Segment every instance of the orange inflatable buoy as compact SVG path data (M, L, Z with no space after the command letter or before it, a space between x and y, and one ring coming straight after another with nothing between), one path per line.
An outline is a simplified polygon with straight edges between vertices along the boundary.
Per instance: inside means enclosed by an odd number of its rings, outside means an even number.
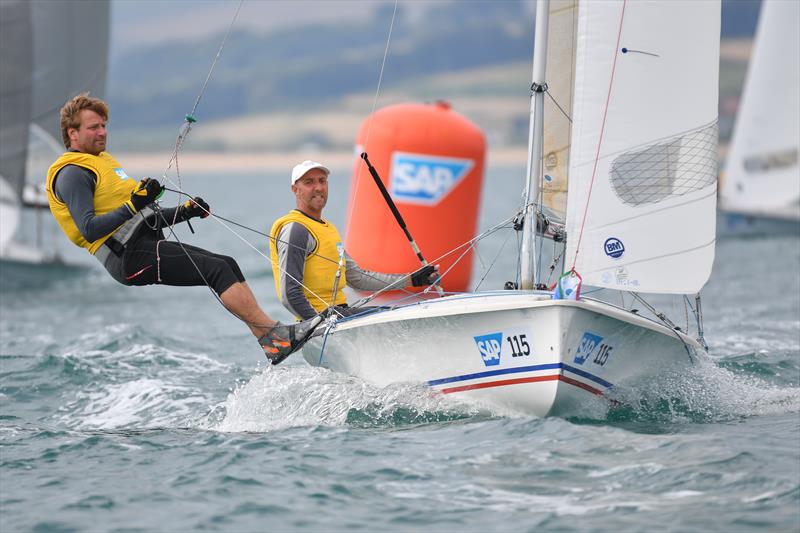
M468 289L472 272L473 249L463 247L449 253L474 237L476 233L486 150L485 136L480 129L444 102L431 104L403 104L390 106L377 111L363 122L358 133L356 152L366 151L425 258L431 263L439 263L441 273L448 271L441 284L447 291L464 291ZM411 272L421 266L403 232L369 173L363 160L359 157L355 163L349 198L345 246L348 252L362 268L385 273Z

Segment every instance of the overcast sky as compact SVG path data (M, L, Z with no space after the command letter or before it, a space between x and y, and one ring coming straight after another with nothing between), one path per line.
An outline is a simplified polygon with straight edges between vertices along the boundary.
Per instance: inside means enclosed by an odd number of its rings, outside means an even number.
M236 0L112 0L111 19L112 58L136 45L184 39L227 30L240 2ZM280 27L302 26L308 23L343 20L364 20L371 16L374 10L381 5L393 5L395 0L244 0L235 24L236 28L246 28L257 31L267 31ZM451 2L453 0L399 0L399 4L409 17L419 16L432 5Z

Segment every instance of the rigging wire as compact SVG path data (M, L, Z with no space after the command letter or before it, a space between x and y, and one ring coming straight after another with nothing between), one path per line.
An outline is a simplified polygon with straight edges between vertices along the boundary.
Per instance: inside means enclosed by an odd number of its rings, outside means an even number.
M520 213L518 212L513 215L478 235L461 244L432 260L432 263L436 263L445 258L465 248L468 250L479 241L498 231L512 222ZM371 294L355 303L352 307L358 307L364 305L386 291L395 290L392 284ZM443 278L459 261L465 257L466 251L464 251L450 268L441 274ZM411 293L411 298L417 294Z
M256 252L271 263L273 262L272 258L263 252L226 223L234 225L265 237L270 240L292 247L299 248L305 252L330 262L338 264L339 260L325 256L316 251L308 253L303 247L297 245L272 236L257 229L250 227L227 218L210 211L205 211L209 216L217 220L221 225ZM309 288L290 274L282 270L282 273L309 291L311 295L322 300L322 298ZM180 195L184 195L193 200L193 196L185 191L165 187L165 190L176 193ZM401 290L410 294L416 294L402 287L396 287L391 290ZM368 277L378 280L379 278L365 271L362 273ZM451 251L440 257L445 257L453 251ZM391 286L395 287L402 279Z
M477 291L485 280L496 262L504 250L508 240L512 237L514 233L508 233L500 248L492 261L474 288L473 291ZM480 254L476 254L480 261ZM481 259L481 263L483 267L483 262Z
M371 132L371 128L381 89L384 72L387 59L397 11L398 0L395 0L383 55L379 71L376 89L367 123L365 136L363 145L359 151L363 152L367 151ZM358 193L360 189L359 184L362 174L362 165L357 165L352 187L355 192L352 199L352 205L354 208L357 204Z
M225 46L229 36L235 24L244 1L240 0L218 50L213 60L210 68L199 93L191 110L185 117L185 121L180 129L172 155L164 172L163 176L166 177L174 161L177 173L177 162L178 154L182 146L183 142L191 130L192 124L196 122L195 113L201 100L205 93L217 63ZM179 184L180 189L180 179L178 174Z
M678 339L683 345L691 362L694 362L694 357L689 347L689 346L683 338L679 329L665 314L657 311L655 307L645 300L642 296L637 293L628 291L635 299L641 303L663 323Z
M244 0L240 0L230 24L225 34L198 95L190 112L186 115L185 120L178 133L172 153L162 177L175 188L164 188L179 195L179 199L185 196L193 200L193 196L183 191L180 177L179 154L188 135L196 120L194 116L212 78L213 73L242 7ZM369 141L373 117L379 97L397 11L397 0L395 0L392 16L381 65L375 94L365 136L365 148ZM162 209L156 207L160 221L155 221L158 226L162 221L168 229L169 234L182 248L209 289L220 304L242 321L247 322L226 307L219 296L214 291L174 230L173 226L177 220L177 208L171 225L165 218ZM448 270L441 274L443 278L466 254L479 241L510 223L514 216L506 220L464 243L441 255L434 263L464 248L465 249ZM231 225L243 228L276 241L283 242L267 234L211 212L207 212L220 224L264 258L271 260L268 256L237 232ZM395 283L374 293L354 306L362 305L388 290L396 290ZM168 175L174 164L177 185ZM496 257L481 280L483 281L497 259ZM401 288L412 298L417 294ZM313 253L327 260L338 263L336 260ZM360 166L356 175L356 180L360 179ZM296 280L302 287L307 288L300 282ZM190 231L194 231L189 223ZM309 290L313 296L318 296Z
M603 112L603 116L601 125L599 135L588 192L581 224L571 268L574 271L579 252L583 234L591 196L600 156L600 150L602 145L607 117L609 105L611 97L617 62L619 46L622 30L627 0L623 0L622 8L620 17L617 40L614 50L614 55L606 101Z

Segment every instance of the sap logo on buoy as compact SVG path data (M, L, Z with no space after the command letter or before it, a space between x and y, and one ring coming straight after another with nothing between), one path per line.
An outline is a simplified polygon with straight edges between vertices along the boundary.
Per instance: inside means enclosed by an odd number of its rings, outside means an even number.
M392 166L390 176L390 191L393 198L400 202L430 205L434 205L438 203L455 188L474 166L473 160L438 157L410 153L394 152L392 158Z
M493 333L474 337L477 346L485 366L495 366L500 364L500 360L502 344L502 332Z
M625 252L625 248L622 242L618 238L611 237L606 240L604 244L604 250L606 255L614 259L620 258Z

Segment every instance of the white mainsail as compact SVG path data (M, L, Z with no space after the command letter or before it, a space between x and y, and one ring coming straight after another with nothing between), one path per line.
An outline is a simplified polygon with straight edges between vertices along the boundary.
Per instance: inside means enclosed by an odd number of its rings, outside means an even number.
M800 149L800 35L800 2L764 0L758 25L754 47L727 163L720 198L721 207L727 210L755 214L785 215L800 219L800 167L797 162Z
M661 293L693 293L699 291L710 275L714 256L717 162L717 124L720 6L717 2L675 1L589 2L580 3L568 195L566 270L573 266L588 285L631 291Z

